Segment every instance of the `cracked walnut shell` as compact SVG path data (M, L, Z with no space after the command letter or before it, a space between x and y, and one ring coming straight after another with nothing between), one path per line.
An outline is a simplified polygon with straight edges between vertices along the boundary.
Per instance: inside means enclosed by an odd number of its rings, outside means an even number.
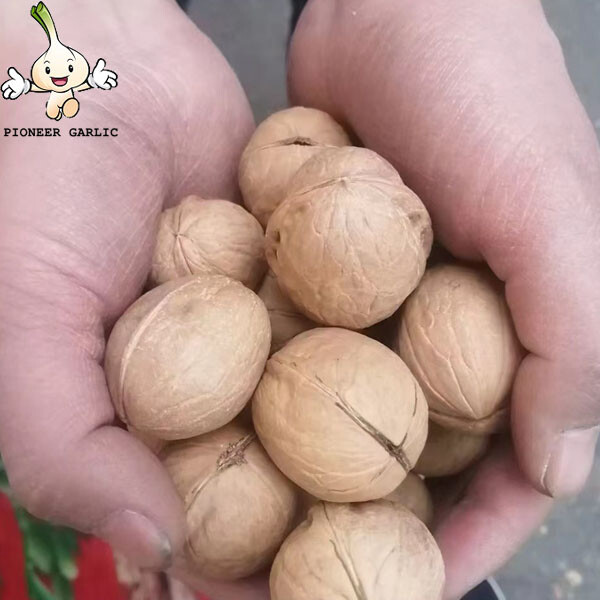
M292 532L277 554L270 575L271 600L365 600L369 598L382 600L441 600L445 577L441 553L427 527L408 510L401 506L385 501L358 504L338 504L320 503L310 510L307 519Z
M253 421L261 442L277 466L293 481L306 491L318 498L337 502L357 502L381 498L395 489L414 466L425 444L428 423L426 402L418 384L402 361L390 350L378 342L355 332L333 328L319 328L300 334L270 358L252 402Z
M264 233L261 226L255 218L240 206L226 200L206 200L196 196L186 197L179 205L163 212L160 219L157 239L152 262L151 281L158 285L179 277L209 273L225 275L241 282L252 290L258 286L266 270L266 261L264 251Z
M186 513L187 533L184 552L186 560L185 570L191 579L195 576L227 580L232 580L248 576L269 565L286 536L292 528L298 505L298 492L294 485L286 479L270 460L252 431L233 422L216 431L193 439L170 444L162 453L161 458L184 503Z
M420 383L428 402L432 420L445 427L483 435L502 429L508 420L509 397L516 372L522 357L522 350L515 332L501 283L487 270L459 265L442 265L428 270L417 289L405 303L396 342L399 353Z
M118 321L111 334L106 349L105 370L111 396L119 417L142 434L153 436L163 440L184 439L216 429L233 419L242 409L251 396L262 374L270 346L270 324L265 306L255 294L237 281L218 275L205 275L174 280L154 289L137 300Z
M415 288L423 275L433 239L430 217L420 199L405 185L393 167L377 154L367 149L350 147L327 149L306 163L298 172L291 183L289 195L273 214L267 227L266 252L269 265L282 289L305 315L318 323L358 330L368 327L392 315Z
M290 180L302 165L325 147L350 145L350 140L340 125L326 113L316 109L301 107L293 107L275 113L261 123L250 140L241 158L239 172L239 182L245 205L265 228L272 213L286 196Z

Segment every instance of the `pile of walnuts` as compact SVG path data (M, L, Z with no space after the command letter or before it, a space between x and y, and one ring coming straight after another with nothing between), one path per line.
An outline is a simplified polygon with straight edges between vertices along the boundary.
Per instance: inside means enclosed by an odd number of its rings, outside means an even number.
M135 302L115 325L107 345L105 370L116 412L133 433L156 453L170 474L188 514L184 566L191 578L239 579L271 566L270 585L273 600L356 599L439 600L444 582L443 560L429 529L434 506L423 478L455 476L484 455L491 435L506 427L510 389L522 355L499 281L483 267L447 262L426 268L433 241L432 222L422 202L387 161L370 150L353 146L342 127L322 111L295 107L273 115L259 126L240 160L240 187L248 210L227 201L190 197L162 214L150 279L154 288Z

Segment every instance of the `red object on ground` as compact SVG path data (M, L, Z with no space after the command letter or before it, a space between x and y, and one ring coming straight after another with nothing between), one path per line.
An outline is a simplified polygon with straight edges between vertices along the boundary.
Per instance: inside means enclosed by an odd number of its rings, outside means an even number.
M72 585L74 600L141 600L140 594L135 595L135 591L124 583L119 582L112 551L108 545L99 539L81 535L78 539L78 552L76 558L78 574ZM0 600L30 600L25 579L25 563L22 536L11 504L6 495L0 493ZM206 596L198 593L197 600L211 600Z
M22 542L20 532L11 504L6 496L0 493L0 600L28 600L28 597L24 574L24 559Z
M79 539L79 552L77 563L79 573L73 584L74 600L129 600L131 591L118 582L112 552L109 546L100 540L89 537Z

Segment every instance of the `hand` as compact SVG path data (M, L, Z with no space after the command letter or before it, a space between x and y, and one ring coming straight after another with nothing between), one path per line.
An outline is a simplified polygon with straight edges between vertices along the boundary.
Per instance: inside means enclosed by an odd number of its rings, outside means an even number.
M28 93L31 88L31 81L23 77L15 68L12 67L8 69L8 74L11 79L8 80L2 84L1 89L4 100L5 99L15 100L21 96Z
M104 59L99 59L88 79L88 84L92 87L107 90L117 87L118 83L117 81L118 77L116 73L110 70L105 69L106 63Z
M102 367L106 335L116 319L140 293L149 269L158 217L162 208L193 192L208 197L236 199L237 163L253 127L251 112L238 80L218 51L171 0L108 0L100 7L94 0L54 0L53 11L63 39L76 32L86 41L85 53L110 53L124 84L113 95L82 97L87 109L77 117L80 128L118 128L118 138L71 138L64 129L61 137L42 139L4 138L0 159L0 447L13 489L25 507L38 516L101 536L141 566L161 569L181 550L184 533L184 513L174 487L158 460L136 439L116 425ZM39 40L25 38L17 26L28 24L29 16L19 3L4 3L0 9L0 56L16 54L23 63L40 55ZM46 127L42 97L38 106L33 102L0 106L0 122L6 127ZM216 599L227 587L232 599L245 598L234 585L210 589ZM163 82L174 79L185 84L167 88ZM89 37L81 28L93 22ZM143 28L139 23L140 10L145 14Z
M447 566L447 598L457 598L507 560L550 510L551 498L574 494L582 488L592 466L600 419L600 164L596 137L568 77L560 49L537 0L470 0L414 2L410 0L334 0L312 0L302 17L291 47L289 80L293 102L325 109L351 127L362 141L395 164L406 181L421 197L431 213L437 238L458 258L485 261L506 286L506 295L521 342L529 353L517 373L512 399L512 431L515 453L502 447L482 465L464 499L446 517L436 532Z

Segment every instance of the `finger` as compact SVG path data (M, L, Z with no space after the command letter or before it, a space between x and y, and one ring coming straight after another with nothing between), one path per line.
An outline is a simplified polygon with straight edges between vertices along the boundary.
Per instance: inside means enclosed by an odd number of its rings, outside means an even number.
M9 98L13 92L12 91L10 88L7 88L3 90L3 96L5 99L9 99Z
M456 600L502 566L545 519L552 507L552 500L536 491L523 476L516 465L513 454L508 445L500 444L482 464L459 504L449 511L434 533L443 554L446 570L445 600Z
M114 72L110 70L106 69L104 69L104 73L106 74L108 78L113 79L117 79L117 74Z
M516 378L513 396L512 424L518 462L536 489L555 496L571 495L581 489L590 471L600 418L600 292L597 271L600 260L600 156L595 133L572 86L561 51L538 3L483 0L475 4L468 1L415 3L374 0L371 11L361 11L359 0L350 0L342 4L312 3L303 17L291 50L291 89L296 101L329 110L348 122L366 145L393 161L408 184L421 196L431 214L437 238L457 257L485 261L505 284L507 298L521 343L530 352ZM357 46L350 41L375 36L390 44Z
M513 392L512 429L520 465L538 489L555 497L576 495L587 481L593 465L600 424L600 375L592 365L598 365L597 350L582 347L587 341L599 337L596 331L578 333L588 322L592 328L599 326L598 319L585 318L592 311L586 306L581 314L581 322L564 314L577 314L577 306L585 302L600 302L597 292L585 295L576 292L570 299L559 287L542 285L535 289L533 284L516 278L510 282L509 299L513 298L517 319L522 320L521 331L527 331L532 327L542 328L547 319L567 318L562 327L569 327L568 323L572 324L571 331L554 337L556 346L543 356L544 349L540 348L540 355L532 354L525 359L518 373ZM573 273L561 280L571 290L579 278ZM545 291L554 294L547 307L537 301ZM581 345L565 356L572 339L579 339ZM550 336L554 327L545 327Z
M7 81L3 83L0 89L3 92L9 87L11 82L9 81Z

